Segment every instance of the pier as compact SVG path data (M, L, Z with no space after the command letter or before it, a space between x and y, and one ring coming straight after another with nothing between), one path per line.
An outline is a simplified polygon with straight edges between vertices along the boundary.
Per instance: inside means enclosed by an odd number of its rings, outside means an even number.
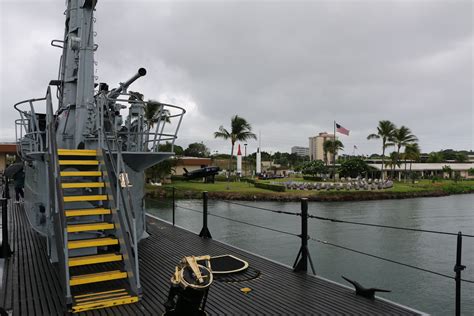
M239 315L243 314L260 315L283 314L292 315L339 314L389 315L416 315L420 312L380 299L370 300L355 295L352 289L306 273L294 273L291 268L211 239L204 239L195 234L147 215L147 230L151 237L139 243L140 278L143 288L143 296L138 303L79 313L85 315L161 315L164 311L163 304L166 300L169 288L169 281L174 268L181 258L188 255L216 255L231 254L249 262L250 267L246 273L233 280L215 280L210 289L206 309L208 315ZM13 254L6 262L0 299L1 306L15 315L62 315L67 308L61 304L63 295L57 271L48 259L46 240L33 230L29 224L21 204L10 203L9 212L9 236ZM246 287L252 290L246 294L241 289Z

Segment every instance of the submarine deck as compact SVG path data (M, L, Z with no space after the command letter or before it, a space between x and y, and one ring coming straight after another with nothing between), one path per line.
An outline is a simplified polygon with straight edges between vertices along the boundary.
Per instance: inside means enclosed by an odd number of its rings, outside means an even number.
M193 233L148 216L148 230L150 237L140 243L139 253L140 269L140 278L143 289L143 297L138 303L79 313L83 315L161 315L164 311L163 303L167 298L170 277L176 265L184 255L214 255L231 254L247 261L252 269L249 273L259 277L251 280L229 280L233 282L214 281L210 289L205 311L210 315L283 315L348 314L377 315L415 315L417 311L379 299L372 301L355 295L353 290L308 274L295 273L288 267L210 239L202 239ZM1 306L15 315L63 315L65 310L61 303L62 294L56 270L47 257L46 240L31 228L25 215L21 204L12 204L9 210L9 236L13 254L6 262L0 299ZM245 295L240 289L246 287L253 290Z

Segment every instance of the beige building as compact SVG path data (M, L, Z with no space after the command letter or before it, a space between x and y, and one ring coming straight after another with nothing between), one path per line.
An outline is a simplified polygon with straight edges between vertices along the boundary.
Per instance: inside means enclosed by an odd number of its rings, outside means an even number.
M323 132L318 135L313 137L309 137L309 153L310 159L311 161L316 160L320 160L325 161L324 156L324 154L323 145L326 140L334 140L334 134L328 134L327 132ZM334 158L332 154L328 153L328 155L327 159L328 163L332 163Z
M183 175L185 172L184 168L185 169L189 172L210 166L212 162L210 158L187 157L186 157L180 157L178 160L177 165L173 174L178 175Z

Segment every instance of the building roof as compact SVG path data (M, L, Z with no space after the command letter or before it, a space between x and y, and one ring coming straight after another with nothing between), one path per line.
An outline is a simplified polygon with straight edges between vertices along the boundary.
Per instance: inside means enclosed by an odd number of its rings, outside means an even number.
M17 153L17 147L16 143L0 143L0 153L13 154Z
M441 171L444 166L448 166L454 171L463 171L468 170L474 167L474 163L449 163L446 162L442 163L412 163L411 168L412 171L424 171L431 170L436 171L434 170ZM405 170L405 164L401 162L401 165L394 168L398 171L401 170ZM381 164L369 164L369 165L381 171ZM408 162L406 165L406 170L410 170L410 165ZM391 166L387 167L386 164L384 168L386 170L391 168Z
M211 158L191 157L180 157L178 160L178 165L193 166L210 165L212 160L211 159Z

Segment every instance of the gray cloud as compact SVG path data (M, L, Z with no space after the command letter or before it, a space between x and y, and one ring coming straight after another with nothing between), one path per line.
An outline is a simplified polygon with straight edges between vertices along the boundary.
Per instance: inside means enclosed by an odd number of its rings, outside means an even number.
M408 125L420 139L420 145L425 152L445 148L474 149L473 120L472 1L336 1L292 2L203 2L99 1L96 14L99 50L96 55L99 80L114 85L130 76L138 67L143 66L149 70L147 77L135 84L133 90L143 90L147 97L184 105L188 109L178 143L185 146L190 142L203 141L213 149L227 153L229 145L222 141L212 139L212 133L222 124L228 126L231 115L238 114L248 119L256 132L261 131L263 148L269 151L288 151L292 145L307 145L307 138L321 131L331 131L333 119L351 130L351 137L341 136L348 153L355 144L362 153L379 152L379 143L365 139L381 119L390 119L398 125ZM56 77L60 51L49 46L50 39L62 37L64 6L47 1L42 3L3 1L2 6L1 140L12 137L12 120L15 115L10 105L18 100L44 94L46 83ZM255 149L256 141L249 144L249 153Z

